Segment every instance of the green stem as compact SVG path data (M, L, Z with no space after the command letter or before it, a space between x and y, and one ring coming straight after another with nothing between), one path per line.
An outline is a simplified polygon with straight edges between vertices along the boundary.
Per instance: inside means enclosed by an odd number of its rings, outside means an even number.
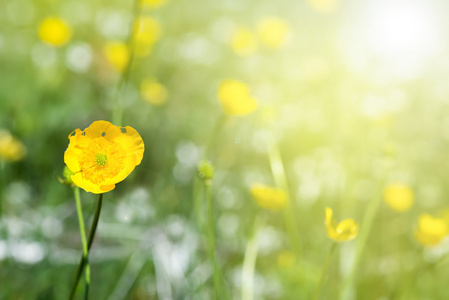
M135 0L131 30L129 34L127 43L129 51L129 60L125 68L122 73L116 90L114 102L115 106L112 117L112 123L118 126L122 124L123 114L123 108L119 101L120 95L129 78L134 61L135 55L135 36L140 22L136 22L140 16L142 8L142 0Z
M360 227L361 229L359 236L357 240L356 251L354 262L349 274L344 281L342 287L341 295L340 299L349 299L351 292L351 287L354 281L355 276L357 269L359 263L367 241L370 232L381 203L383 198L379 195L376 195L374 199L372 199L369 205L363 218L363 221Z
M258 254L258 238L257 234L262 222L260 217L256 215L256 219L254 223L254 228L250 239L247 243L245 253L243 265L242 276L242 300L252 300L254 297L254 274L257 256Z
M271 168L274 179L277 187L284 190L286 192L288 199L287 204L284 210L284 215L285 223L290 239L291 246L292 246L299 258L300 251L300 247L299 232L295 214L295 206L292 200L291 193L290 193L283 162L281 156L279 149L274 137L270 137L271 143L269 140L267 144L268 148L268 154Z
M328 255L324 266L318 283L313 299L316 300L318 299L321 291L322 285L324 281L325 276L327 272L328 267L333 254L334 253L337 246L337 242L334 242L330 250Z
M102 206L103 194L100 194L93 222L90 230L88 239L87 244L87 258L95 235ZM84 255L84 253L81 258L75 278L75 280L70 293L69 299L73 299L73 298L75 294L78 283L84 268L84 267L88 262Z
M210 256L211 263L213 267L213 275L214 285L215 299L220 299L223 294L222 294L220 286L220 272L216 258L216 253L215 230L213 210L211 193L210 192L210 184L207 182L205 182L205 194L207 205L208 213L209 233L208 242L209 246Z
M81 205L79 188L76 186L74 189L75 198L79 224L81 238L83 251L83 257L86 263L85 272L85 299L89 298L88 297L88 293L90 282L90 267L88 257L88 249L85 230L84 222Z

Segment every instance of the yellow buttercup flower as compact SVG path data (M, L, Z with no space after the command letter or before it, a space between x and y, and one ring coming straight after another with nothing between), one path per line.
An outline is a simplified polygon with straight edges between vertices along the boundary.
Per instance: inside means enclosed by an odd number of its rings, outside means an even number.
M339 0L306 0L309 6L319 13L328 14L335 12L338 7L339 3Z
M257 204L263 208L271 210L276 211L283 209L287 204L287 195L282 189L273 188L260 184L254 184L251 188L251 193L253 197Z
M107 60L113 68L119 71L123 71L127 66L129 61L130 55L129 50L126 44L118 41L114 41L112 42L108 42L104 47L104 54Z
M231 42L231 47L235 53L241 56L246 56L250 55L254 53L257 47L257 41L255 36L251 31L246 29L241 28L236 31L232 37Z
M229 115L241 115L239 116L247 115L251 113L256 109L258 105L256 100L250 96L249 90L246 84L242 83L242 82L230 79L221 81L218 91L218 97L222 105L224 112Z
M160 39L162 32L161 26L157 20L152 18L143 16L136 20L137 24L134 28L135 32L134 31L135 43L135 53L137 56L144 57L150 54L152 51L155 43Z
M348 241L353 239L357 236L359 229L359 225L352 219L345 219L341 221L338 225L333 216L333 212L331 208L327 207L325 209L325 223L328 237L338 242Z
M62 46L68 43L72 35L72 31L68 24L64 20L57 17L48 17L42 21L39 27L38 33L41 40L49 45L57 47Z
M417 241L423 245L428 246L433 246L437 244L445 237L449 234L449 229L447 224L444 219L434 217L428 214L423 214L419 217L418 226L415 232L415 237Z
M163 5L168 1L166 0L142 0L142 4L145 8L154 9L158 8Z
M257 27L259 36L262 42L268 46L272 48L279 48L283 46L286 42L288 38L290 32L290 28L288 24L280 18L272 17L268 17L263 19L258 23Z
M150 78L147 78L142 81L140 88L140 91L143 98L150 103L154 105L161 105L165 103L166 102L168 93L166 88L161 84L155 80Z
M136 130L129 126L123 127L118 127L106 121L96 121L83 131L77 129L69 135L70 143L64 155L64 161L70 170L75 174L70 177L74 184L88 192L97 194L110 191L115 188L115 184L123 180L134 170L135 166L139 165L143 157L144 147L143 140Z
M0 130L0 160L11 161L9 162L17 161L21 160L26 154L26 147L19 140L14 137L6 130Z
M404 212L410 209L413 204L414 200L414 196L413 192L409 186L402 184L391 184L385 188L383 195L386 203L394 210L400 212Z

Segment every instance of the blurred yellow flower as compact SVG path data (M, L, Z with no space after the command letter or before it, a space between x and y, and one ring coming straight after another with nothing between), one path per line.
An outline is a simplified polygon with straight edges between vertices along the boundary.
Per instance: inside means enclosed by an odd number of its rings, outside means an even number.
M310 7L314 9L316 11L325 14L329 14L335 12L338 7L339 4L339 0L306 0L306 1Z
M413 192L409 186L402 184L391 184L385 188L383 194L385 202L394 210L400 212L404 212L410 209L413 204L414 200L414 196Z
M154 9L159 8L159 7L164 5L167 1L168 0L142 0L142 4L145 8Z
M327 207L325 209L325 223L328 237L338 242L348 241L353 239L357 236L359 229L359 225L352 219L345 219L341 221L338 225L333 216L333 212L331 208Z
M137 56L144 57L148 55L152 52L154 45L160 38L162 33L161 27L158 21L152 18L143 16L136 20L137 23L134 30L135 30L134 34L135 40L135 53Z
M286 206L287 202L287 196L285 192L281 189L273 188L260 184L254 184L251 188L251 193L254 199L259 206L263 208L275 211L281 210Z
M257 47L257 41L255 35L250 31L246 29L240 28L233 34L231 41L231 47L235 53L241 56L246 56L250 55L254 53Z
M428 246L432 246L437 244L445 237L449 234L449 229L447 224L444 219L440 218L436 218L428 214L422 214L419 218L418 227L415 232L415 237L417 241L423 245Z
M127 66L129 61L130 55L129 50L126 44L121 42L116 41L106 42L106 44L104 47L104 54L107 60L114 69L118 71L123 71Z
M75 174L71 176L74 184L88 192L98 194L110 191L115 188L115 184L125 179L142 160L144 151L144 144L142 139L136 130L129 126L123 127L118 127L106 121L96 121L83 131L77 129L69 135L70 143L64 155L64 161L70 170Z
M258 105L256 100L250 96L249 90L246 84L242 82L230 79L226 79L221 82L218 89L218 97L222 105L224 112L228 115L241 115L239 116L247 115L251 113L256 109Z
M282 268L286 268L290 267L295 263L296 259L294 252L287 250L283 250L278 254L277 259L278 266Z
M0 129L0 160L11 161L9 162L17 161L21 160L26 154L26 147L17 139L11 135L9 131Z
M150 103L154 105L161 105L165 103L166 102L168 93L166 87L161 84L154 79L150 78L146 78L141 82L140 89L141 94L144 99Z
M68 24L64 20L57 17L48 17L42 21L39 27L38 33L41 40L49 45L57 47L62 46L68 43L72 35L72 31Z
M290 32L290 28L288 24L283 20L279 18L273 17L267 17L261 20L260 20L257 26L259 36L262 42L268 46L272 48L279 48L283 46L286 42L288 38Z

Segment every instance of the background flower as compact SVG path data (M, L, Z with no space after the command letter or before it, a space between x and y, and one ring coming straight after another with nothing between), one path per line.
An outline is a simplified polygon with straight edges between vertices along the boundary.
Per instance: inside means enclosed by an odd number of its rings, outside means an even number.
M48 17L41 22L39 29L39 36L42 41L52 46L58 47L66 45L70 41L72 34L72 30L68 24L62 19L58 17Z
M325 209L325 224L327 232L328 237L335 241L342 242L351 240L357 237L359 228L358 224L354 220L349 218L345 219L338 223L337 223L333 217L333 212L331 208L327 207Z
M403 212L408 210L412 207L414 200L414 196L413 192L409 186L402 184L391 184L385 188L383 195L384 199L388 206L394 210L399 212Z
M449 234L449 229L447 224L444 219L434 217L428 214L422 214L419 218L417 229L415 231L415 237L417 241L423 245L428 246L432 246L436 245L445 237Z
M229 115L241 116L250 114L256 109L258 105L256 100L250 96L249 89L245 83L236 80L230 79L226 79L221 82L218 89L218 97L225 113Z
M260 184L255 184L251 186L251 193L253 198L260 207L271 210L276 211L281 210L286 207L287 201L287 195L284 191L280 189L274 188Z

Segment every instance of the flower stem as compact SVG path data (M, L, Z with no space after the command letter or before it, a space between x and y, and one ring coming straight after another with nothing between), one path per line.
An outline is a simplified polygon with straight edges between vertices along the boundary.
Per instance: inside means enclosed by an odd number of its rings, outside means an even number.
M268 149L268 153L270 164L273 176L277 187L284 190L287 195L288 199L287 204L284 210L284 216L286 228L288 233L290 237L290 242L292 247L295 251L299 257L300 252L300 248L299 233L295 213L295 207L290 193L283 163L278 146L274 138L270 136L267 142Z
M320 294L323 282L324 282L325 275L326 275L329 264L333 254L335 251L337 244L337 242L334 242L331 247L321 274L313 299L316 300L317 300Z
M120 96L129 78L132 67L134 62L135 52L135 35L137 31L139 24L137 21L141 13L142 9L142 0L135 0L131 28L130 32L128 36L127 47L129 51L129 59L127 64L120 77L119 82L116 89L114 102L115 106L112 116L112 123L118 126L122 124L123 114L123 108L120 102L119 103Z
M242 300L250 300L254 299L254 273L258 251L258 230L260 227L262 222L261 217L257 216L254 222L254 228L250 239L247 243L245 253L243 265L242 276Z
M361 225L361 229L358 240L357 239L356 251L353 265L347 277L343 282L342 287L340 299L350 299L351 290L354 280L358 265L360 261L363 252L367 243L367 240L378 211L382 200L381 196L376 194L368 206L366 211Z
M74 284L73 284L69 299L73 299L74 296L76 291L77 286L85 265L88 264L88 259L89 251L91 247L96 231L101 210L102 206L103 194L100 194L96 209L94 218L90 231L87 243L87 254L85 257L84 252L81 258L75 278ZM79 199L79 194L78 197ZM86 293L85 296L86 298Z
M220 282L220 272L216 258L215 235L215 230L213 210L211 193L210 192L210 186L206 181L204 185L205 187L205 196L207 204L208 214L209 232L208 241L210 254L210 258L213 269L213 275L214 287L215 299L220 299L223 294L222 294Z
M83 258L85 262L86 267L85 268L85 299L89 298L88 297L88 293L90 282L90 267L88 257L88 249L85 230L84 222L81 205L79 188L76 186L74 189L75 198L79 224L83 251Z

